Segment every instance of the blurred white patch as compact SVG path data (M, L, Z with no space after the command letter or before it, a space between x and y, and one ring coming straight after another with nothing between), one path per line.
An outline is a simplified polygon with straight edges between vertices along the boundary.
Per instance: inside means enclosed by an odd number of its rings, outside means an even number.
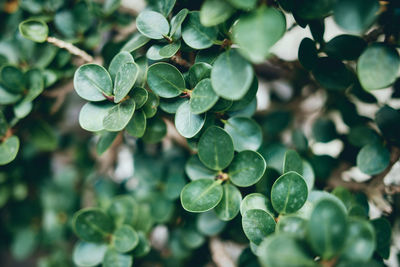
M287 80L278 80L271 82L271 86L270 84L271 89L280 99L284 101L288 101L292 98L293 94L293 88Z
M371 220L378 218L382 216L382 210L377 207L376 205L371 202L367 202L369 203L369 216Z
M388 174L385 176L384 180L384 184L387 185L400 185L400 161L397 161L392 167Z
M168 228L164 225L159 225L155 227L151 233L150 239L152 247L160 251L164 249L168 240L169 232L168 233Z
M342 179L345 181L350 181L352 180L358 182L364 182L370 179L371 177L371 176L366 174L361 171L358 167L355 166L347 170L342 173Z
M127 8L129 8L135 10L136 12L140 12L141 11L145 8L146 4L147 3L143 0L122 0L121 5Z
M338 139L335 139L327 143L322 143L318 142L311 145L311 148L314 154L319 155L329 155L335 158L337 158L340 153L343 149L343 145L344 146L342 141Z
M257 99L257 111L269 109L268 108L270 104L270 94L269 83L264 80L260 79L259 80L259 85L256 97Z
M132 177L134 169L132 153L131 152L127 146L122 146L118 152L117 159L117 165L115 171L115 180L119 182Z

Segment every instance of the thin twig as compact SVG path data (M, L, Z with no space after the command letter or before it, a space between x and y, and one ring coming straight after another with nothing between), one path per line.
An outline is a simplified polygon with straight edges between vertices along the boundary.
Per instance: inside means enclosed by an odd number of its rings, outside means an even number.
M81 58L87 62L91 62L93 61L93 57L85 52L85 51L80 49L72 44L56 38L54 37L47 37L47 41L52 44L60 48L63 48L70 52L72 54L77 56Z
M71 81L67 83L54 90L48 91L43 92L43 96L51 98L55 98L56 100L51 109L51 114L55 114L61 107L68 93L70 93L74 89L72 80Z

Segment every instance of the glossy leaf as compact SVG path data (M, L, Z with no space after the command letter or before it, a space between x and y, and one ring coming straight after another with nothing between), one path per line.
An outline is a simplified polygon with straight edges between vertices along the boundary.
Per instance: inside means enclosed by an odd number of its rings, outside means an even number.
M221 54L216 60L212 69L211 74L212 87L213 87L217 95L226 99L231 100L238 100L246 94L250 87L253 80L254 73L251 64L242 57L239 54L235 49L231 49Z
M243 215L246 211L254 209L263 210L272 215L274 214L274 209L273 211L272 205L269 199L264 196L263 194L257 193L251 193L246 196L242 201L240 207L240 213Z
M171 19L171 24L170 35L173 36L180 28L181 30L181 26L186 17L189 12L188 9L185 8L181 10Z
M218 217L219 218L224 221L228 221L231 220L239 213L241 201L242 201L242 196L239 190L234 186L230 184L225 184L221 187L223 187L223 195L221 200L217 206L214 209Z
M117 74L121 68L126 63L134 63L134 60L132 56L129 52L123 51L115 55L110 63L109 68L108 66L108 71L113 81L115 81L115 78ZM114 91L115 89L115 84L114 86Z
M166 63L157 63L150 66L148 70L147 78L147 82L149 86L155 93L161 97L168 98L175 97L182 93L185 88L185 83L182 75L177 68L170 64Z
M264 173L266 168L266 163L263 157L258 153L250 150L246 150L238 153L234 158L232 162L229 167L228 173L230 180L234 184L241 187L245 187L250 186L256 183L260 180Z
M182 26L182 37L185 43L189 46L195 49L204 49L212 46L217 37L218 32L217 28L213 27L206 27L201 24L200 19L200 12L193 11L188 14Z
M375 144L370 144L363 147L360 151L357 156L357 165L361 171L367 174L372 175L378 174L384 171L390 162L390 154L388 150L380 144L374 143Z
M83 240L89 242L100 242L104 241L108 234L110 234L113 230L113 222L109 216L99 209L95 208L89 208L78 211L74 216L72 222L73 228L76 234Z
M11 136L3 141L0 145L0 165L4 165L7 164L15 159L17 155L19 148L20 142L18 137L16 136Z
M131 226L127 225L124 225L116 229L112 236L112 243L114 246L115 250L121 253L124 253L132 250L137 246L139 242L139 238L136 232Z
M131 135L138 138L142 137L144 134L146 129L146 125L147 123L145 114L142 110L138 110L140 111L135 112L131 119L127 125L126 127L126 131Z
M112 80L108 72L102 67L98 65L94 64L86 64L79 67L75 73L74 78L74 86L75 90L79 96L86 100L91 101L101 101L107 98L103 95L111 96L113 92L112 84Z
M133 89L132 96L135 102L135 109L139 109L143 107L148 99L149 94L147 90L141 87L137 87Z
M103 123L103 119L107 116L108 112L113 106L111 103L91 103L89 102L84 105L80 111L79 118L79 123L82 128L88 131L96 132L104 129Z
M228 134L232 137L235 150L239 152L245 150L256 150L260 147L262 140L262 136L261 127L252 119L244 117L234 117L227 120L224 127Z
M233 14L235 10L228 2L216 0L206 0L202 5L200 11L200 20L201 24L207 27L214 26L219 24L225 21Z
M191 138L195 136L202 128L205 122L206 115L197 115L192 112L190 106L189 102L183 102L179 107L176 113L175 118L175 126L177 130L183 137L187 138Z
M114 102L117 103L121 102L130 91L132 88L138 76L139 70L139 66L135 63L124 63L119 69L115 77L114 88L113 90L114 94Z
M294 150L287 150L285 154L283 166L283 172L285 173L291 171L297 172L299 174L303 174L303 162L301 158L298 153Z
M209 210L215 207L221 201L223 194L223 188L221 185L221 180L202 179L198 179L187 184L183 189L181 193L181 202L184 209L191 212L204 212Z
M196 86L191 94L190 99L189 106L190 104L190 111L194 113L195 114L200 114L205 112L212 108L215 105L219 98L215 93L213 89L211 84L211 80L207 78L208 79L201 80Z
M48 28L47 24L43 21L38 19L29 19L24 21L19 24L19 30L20 32L23 37L33 41L41 43L46 41L48 34Z
M197 155L194 155L190 157L190 159L186 162L185 167L185 171L188 177L192 180L196 180L204 178L213 179L217 176L218 172L207 168L204 165L199 159Z
M313 70L313 74L318 83L322 86L327 89L334 90L344 90L350 86L353 83L354 79L352 72L340 61L329 57L322 57L318 59L316 67Z
M116 132L105 132L101 134L98 142L96 146L96 151L98 155L102 155L112 144L117 136L118 133Z
M242 226L245 234L248 239L255 244L259 245L263 239L274 232L276 224L275 220L272 215L263 210L257 209L252 209L246 211L242 216Z
M149 38L154 39L161 39L168 35L169 31L169 26L168 22L165 18L164 16L157 12L153 11L142 11L136 19L136 24L138 29L140 33Z
M128 99L116 105L110 109L108 111L106 115L103 119L103 125L105 130L110 131L119 131L123 129L124 129L131 119L134 113L135 109L135 103L133 99Z
M95 266L101 263L103 259L105 253L107 249L107 245L105 244L90 243L84 242L78 242L75 246L73 251L73 255L72 257L75 264L79 266Z
M190 67L187 80L188 80L189 86L191 88L193 88L202 80L210 77L212 67L209 63L200 62L194 64Z
M151 39L137 32L132 37L121 49L121 51L125 51L132 52L147 44L150 40Z
M198 146L198 153L200 161L207 167L214 170L222 170L228 166L231 162L233 158L234 154L234 149L232 139L222 128L215 126L211 126L204 132L199 141Z
M146 118L150 118L154 117L157 111L157 108L160 102L159 103L159 98L152 92L148 92L148 96L147 100L143 106L142 109L144 112L146 116Z
M166 45L162 47L159 51L160 56L164 58L170 58L176 54L180 48L181 46L181 42L179 41L177 41Z

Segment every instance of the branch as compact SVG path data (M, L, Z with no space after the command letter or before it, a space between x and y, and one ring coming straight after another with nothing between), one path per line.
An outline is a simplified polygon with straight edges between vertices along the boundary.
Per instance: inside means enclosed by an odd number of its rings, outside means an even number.
M51 98L55 98L56 100L51 109L51 114L55 114L61 107L68 93L71 93L69 92L73 91L73 81L69 81L69 82L65 84L54 90L48 91L43 92L43 96Z
M52 44L60 48L63 48L70 52L72 54L77 56L81 58L87 62L91 62L93 61L93 57L85 52L85 51L80 49L72 44L56 38L54 37L47 37L47 41Z

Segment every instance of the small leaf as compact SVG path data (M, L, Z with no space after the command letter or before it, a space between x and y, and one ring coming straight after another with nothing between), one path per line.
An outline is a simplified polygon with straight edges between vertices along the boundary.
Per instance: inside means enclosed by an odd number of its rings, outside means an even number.
M0 84L0 105L8 105L16 103L21 97L21 95L12 93L7 90Z
M14 66L10 65L6 65L0 68L0 80L2 84L6 87L7 91L14 94L18 94L22 93L25 88L25 81L23 72L18 68Z
M171 19L171 25L170 36L172 36L180 29L182 24L186 17L189 12L188 9L185 8L181 10Z
M334 90L344 90L350 86L354 81L354 76L352 72L340 61L336 59L328 57L322 57L318 59L317 64L313 70L313 74L318 83L322 86L327 89Z
M144 112L146 116L146 118L150 118L154 117L157 112L157 108L159 104L159 99L154 93L149 91L148 94L148 98L146 102L143 106L142 109Z
M373 175L378 174L382 172L386 169L390 162L390 153L385 147L378 143L372 143L374 144L369 144L363 147L359 152L357 156L357 165L361 171L369 175Z
M101 242L105 241L106 236L112 232L114 227L111 218L99 209L95 208L88 208L78 211L74 216L72 222L73 228L77 236L83 240L89 242Z
M143 35L138 32L136 32L132 37L121 49L121 51L125 51L132 52L138 49L148 43L151 39Z
M173 56L178 52L181 47L181 43L179 40L172 43L166 45L162 47L159 51L159 55L164 58L170 58Z
M271 190L271 201L273 206L276 211L282 214L292 213L298 210L303 206L307 199L308 195L308 188L302 176L295 172L291 171L284 174L277 179L274 184Z
M38 19L29 19L24 21L19 24L19 30L20 32L23 37L33 41L41 43L46 41L48 34L48 28L47 24L43 21Z
M190 111L194 113L195 114L200 114L205 112L212 108L215 105L219 98L215 93L213 89L211 84L211 80L207 78L208 79L201 80L196 86L191 94L189 103L190 105Z
M151 11L144 11L139 14L139 15L136 20L136 24L138 29L140 33L149 38L154 39L161 39L168 35L169 31L169 26L168 22L165 18L164 16L157 12Z
M114 80L115 82L115 78L118 72L122 66L126 63L134 63L134 60L132 56L129 52L123 51L121 52L120 52L114 56L108 68L108 71L113 82Z
M204 165L209 168L215 170L222 170L228 166L231 162L234 155L234 151L232 139L222 128L215 126L211 126L204 132L199 141L198 146L198 152L199 158Z
M341 207L335 202L329 199L321 199L315 206L312 212L307 226L309 241L314 251L324 259L330 259L340 252L345 242L347 234L346 215Z
M306 227L307 221L304 219L300 217L294 216L282 216L279 220L277 224L276 231L278 233L286 233L291 235L299 239L305 239L306 237Z
M298 58L303 67L308 70L311 70L315 68L317 64L318 60L318 50L317 52L315 41L307 37L301 41L298 52Z
M297 152L293 150L287 150L285 154L283 166L283 173L285 173L291 171L297 172L299 174L303 174L303 162L301 158Z
M228 175L233 184L242 187L247 187L252 185L256 183L260 180L264 173L266 169L266 163L264 159L258 152L247 150L239 152L237 155L236 154L233 160L229 167Z
M235 49L231 49L218 56L215 62L211 72L211 77L212 85L217 95L226 99L231 100L238 100L242 98L247 92L252 84L254 73L253 69L250 63L246 61L243 57L241 57Z
M196 180L204 178L213 179L218 175L218 172L207 168L203 164L199 159L197 155L194 155L190 157L190 158L186 163L185 167L185 171L188 177L192 180Z
M107 245L105 244L101 244L84 242L80 241L75 246L73 252L73 261L76 265L81 266L94 266L99 265L102 261L105 253L107 249Z
M113 92L112 84L112 80L108 72L101 66L94 64L86 64L79 67L75 73L74 78L74 86L75 90L79 96L86 100L91 101L101 101L107 99L103 94L111 96Z
M108 111L114 106L110 103L91 103L89 102L84 105L80 111L79 116L79 123L82 128L88 131L96 132L99 131L104 130L103 121L104 117L108 114Z
M192 11L188 15L183 24L182 31L182 37L185 43L189 46L195 49L204 49L212 46L218 35L218 31L216 27L206 27L201 24L200 19L200 12Z
M181 202L184 209L191 212L204 212L209 210L213 208L221 201L223 194L223 189L221 185L222 180L216 180L216 181L209 179L200 179L191 182L184 187L181 193Z
M268 199L263 195L259 193L252 193L248 195L242 200L240 207L240 213L243 215L246 211L254 209L263 210L268 213L272 215L275 213L273 209L272 205L269 199Z
M147 82L149 86L155 93L161 97L168 98L175 97L182 93L183 89L185 89L185 83L182 75L178 69L172 65L167 63L157 63L150 66L148 70L147 78Z
M333 121L329 119L321 117L322 118L319 118L313 123L312 128L312 132L314 139L318 142L326 143L329 142L338 137L338 134L337 134L335 125Z
M126 131L131 135L138 138L142 137L144 135L146 128L146 123L147 123L145 114L142 110L138 110L140 111L135 112L133 116L129 122L126 127Z
M103 119L103 125L105 130L110 131L119 131L123 130L131 119L134 113L135 109L135 103L133 99L126 99L128 100L124 101L108 110L107 114Z
M143 140L147 143L157 143L161 141L164 137L165 136L167 131L167 127L165 123L161 118L157 117L147 120L147 124L145 132L143 136Z
M388 259L390 254L391 241L392 237L392 229L391 225L389 221L383 217L372 220L371 222L375 230L376 236L376 250L379 255L385 259Z
M148 91L145 89L141 87L137 87L133 89L132 96L135 102L135 108L138 109L142 108L145 104L148 99L149 95Z
M127 225L122 225L122 226L116 229L112 236L112 243L114 246L115 250L121 253L125 253L130 251L134 249L138 244L139 243L139 239L138 235L134 229L131 226Z
M343 34L344 35L339 35L330 40L324 47L324 51L329 55L327 56L333 57L340 60L356 60L361 54L367 46L366 41L360 37L356 36Z
M151 248L149 242L146 238L146 237L142 232L138 232L139 242L132 254L136 257L140 257L145 255L149 252Z
M139 209L138 205L134 199L134 198L128 195L120 195L122 196L117 196L113 198L107 210L107 214L111 217L117 227L119 227L125 224L132 225L134 221L139 215Z
M162 14L166 17L170 14L172 10L175 5L176 0L149 0L149 6L156 11L161 13Z
M174 114L178 111L177 110L182 103L187 102L187 99L182 97L177 96L179 97L165 99L161 99L160 102L160 108L165 112L170 114Z
M202 80L210 77L212 67L209 63L200 62L194 64L190 67L187 79L189 84L189 88L193 88Z
M227 20L235 11L235 10L228 2L216 0L206 0L202 5L200 11L200 20L201 24L207 27L214 26L219 24Z
M240 208L240 204L242 200L242 196L239 190L234 186L230 184L225 184L221 187L223 187L223 195L221 200L218 205L214 209L218 217L219 218L224 221L228 221L233 219L239 212Z
M294 10L296 10L296 15L305 20L311 20L323 18L329 14L333 8L335 3L336 3L336 0L304 0L302 1L295 1L294 6L295 4Z
M226 130L228 134L232 137L234 145L235 150L239 152L245 150L256 150L260 147L262 140L262 136L261 127L252 119L244 117L233 117L226 121L224 129Z
M190 138L194 137L197 133L199 133L203 126L204 125L206 116L204 115L197 115L195 114L191 111L189 102L183 102L179 107L176 113L175 118L175 126L177 130L182 136L186 138Z
M247 210L243 215L242 220L242 226L245 234L248 239L254 244L259 245L263 239L274 232L276 223L272 215L263 210L257 209Z
M131 255L123 254L122 254L111 248L109 248L105 254L102 265L102 267L131 267L133 262L133 258Z
M118 133L116 132L105 132L100 135L100 138L96 146L96 151L98 155L102 155L112 144L117 136Z
M17 155L19 148L19 146L20 142L18 137L16 136L12 136L4 140L0 145L0 165L5 165L9 163L14 160Z
M124 63L119 69L115 78L114 87L114 102L117 103L121 102L128 93L129 93L133 86L138 76L139 70L139 66L135 63Z

